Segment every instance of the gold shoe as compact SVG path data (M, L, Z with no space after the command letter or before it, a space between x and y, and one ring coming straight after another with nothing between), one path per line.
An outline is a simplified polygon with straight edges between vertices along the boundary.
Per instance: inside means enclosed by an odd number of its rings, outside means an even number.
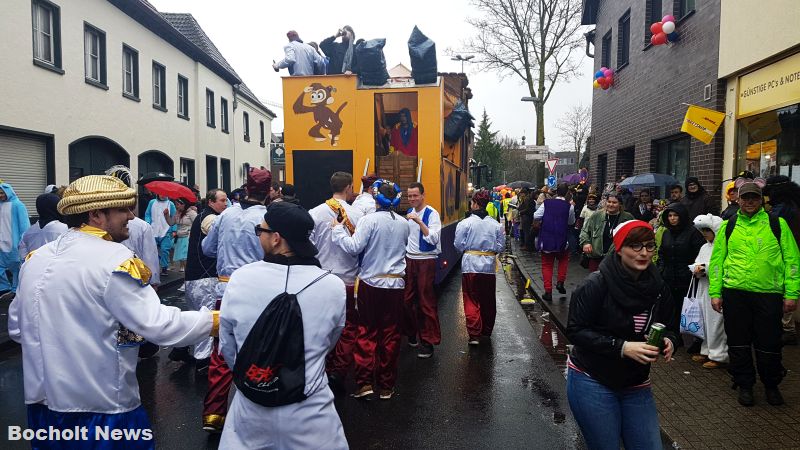
M374 393L373 389L371 385L364 385L355 393L353 395L354 398L363 398L371 395Z
M710 360L708 361L702 365L703 368L708 369L715 369L723 367L726 364L716 361Z
M221 433L223 429L225 420L225 416L213 414L203 416L203 430L210 433Z
M694 355L690 358L695 362L702 363L709 361L708 357L704 355Z

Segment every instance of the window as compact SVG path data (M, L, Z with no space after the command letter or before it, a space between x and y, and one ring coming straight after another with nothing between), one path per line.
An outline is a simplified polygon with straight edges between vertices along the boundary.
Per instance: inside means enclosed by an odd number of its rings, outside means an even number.
M674 12L674 16L679 20L695 10L695 0L674 0L673 10Z
M610 59L611 57L611 48L612 30L609 30L604 36L602 40L602 44L601 53L602 51L601 60L601 67L611 68L611 63Z
M57 72L63 74L61 58L60 19L60 8L54 4L44 0L33 0L32 6L33 60L34 64Z
M208 190L218 188L219 184L219 173L217 167L217 157L206 155L206 189Z
M84 22L84 51L85 73L85 79L89 84L100 85L99 87L106 87L106 60L105 33L98 29Z
M656 153L656 172L659 173L672 175L681 185L684 185L689 172L690 140L689 136L682 136L680 137L653 142Z
M214 97L214 92L206 88L206 103L207 101L206 110L206 115L207 125L210 127L215 128L215 120Z
M649 46L652 35L650 28L652 24L661 21L662 17L662 0L647 0L646 4L645 21L644 44Z
M229 131L228 116L228 101L224 98L221 97L221 130L226 133L230 132Z
M152 66L153 96L153 107L165 112L167 111L166 104L166 71L165 66L153 61Z
M194 186L195 182L195 167L194 160L182 158L180 158L180 181L185 184L189 186Z
M265 146L265 134L264 123L263 121L259 121L260 137L260 147L264 148Z
M618 40L617 63L617 71L628 64L629 60L630 34L630 9L619 19L618 26Z
M177 88L178 94L178 99L177 103L178 107L178 116L188 120L188 79L178 74L178 84Z
M231 192L231 179L230 175L231 167L229 159L222 158L220 159L221 181L222 189L227 192Z
M132 98L138 101L139 95L138 57L138 53L135 49L123 44L123 50L122 54L123 58L122 62L123 74L123 95L129 98Z
M766 178L775 175L783 175L788 177L794 182L800 182L800 119L800 103L755 115L741 118L736 122L737 132L737 151L736 172L743 170L749 170L758 176Z
M247 112L243 112L243 118L244 140L247 142L251 141L250 140L249 125L249 115Z

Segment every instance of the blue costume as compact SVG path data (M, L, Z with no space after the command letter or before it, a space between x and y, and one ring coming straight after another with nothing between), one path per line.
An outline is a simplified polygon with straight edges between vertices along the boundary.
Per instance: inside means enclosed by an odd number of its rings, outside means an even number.
M0 292L11 290L16 291L21 263L18 247L24 233L30 226L30 221L26 207L18 198L10 184L0 181L0 187L7 197L5 201L0 201Z
M159 250L159 262L162 270L166 270L169 264L169 257L170 251L173 245L173 238L172 233L177 231L177 224L172 225L168 225L162 216L158 217L154 217L152 210L154 206L160 199L154 198L149 203L145 213L145 221L153 226L153 230L155 238L156 244ZM165 200L168 205L170 217L174 217L176 210L173 201ZM155 214L161 214L162 209ZM157 222L161 222L159 227ZM163 228L167 229L163 232Z

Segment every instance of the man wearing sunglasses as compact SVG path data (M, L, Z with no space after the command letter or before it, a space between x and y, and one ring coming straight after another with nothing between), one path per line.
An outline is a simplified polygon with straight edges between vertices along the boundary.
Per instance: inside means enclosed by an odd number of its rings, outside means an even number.
M785 220L768 216L762 206L763 179L742 182L738 190L740 209L736 216L722 223L720 228L726 234L716 239L708 270L709 282L709 294L714 310L723 314L728 341L730 362L729 371L739 389L738 402L745 407L754 405L753 386L756 380L756 369L764 386L767 403L776 406L785 403L778 387L786 372L782 364L782 316L795 310L800 286L798 271L800 256L796 242ZM757 368L753 368L752 349L755 349Z
M216 267L219 282L216 287L217 305L218 311L228 281L235 270L247 264L262 260L264 253L258 237L253 231L260 223L266 211L265 203L269 200L272 180L270 170L251 168L247 176L247 182L245 187L246 195L238 204L227 208L218 216L201 245L204 255L217 259ZM218 351L218 339L215 339L208 371L209 387L204 403L203 420L203 430L210 432L221 432L224 424L232 375L228 366Z

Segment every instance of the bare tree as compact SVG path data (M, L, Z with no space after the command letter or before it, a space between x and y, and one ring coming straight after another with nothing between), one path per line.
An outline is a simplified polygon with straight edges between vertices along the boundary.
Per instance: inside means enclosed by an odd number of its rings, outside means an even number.
M581 59L573 56L573 51L580 49L583 42L580 30L581 0L472 0L473 5L484 14L480 17L467 19L477 33L463 43L465 52L477 55L475 62L482 69L498 71L501 75L515 75L523 80L533 100L537 123L536 145L544 145L544 107L557 83L578 75L578 63Z
M538 186L541 184L544 178L544 162L535 160L527 160L524 146L519 144L516 140L508 136L504 136L497 141L502 150L502 156L506 173L505 172L506 182L521 181L527 181L532 182Z
M570 110L561 117L556 124L556 128L561 131L562 145L574 149L577 155L576 162L580 160L587 139L590 134L592 113L591 107L579 104L571 106Z

